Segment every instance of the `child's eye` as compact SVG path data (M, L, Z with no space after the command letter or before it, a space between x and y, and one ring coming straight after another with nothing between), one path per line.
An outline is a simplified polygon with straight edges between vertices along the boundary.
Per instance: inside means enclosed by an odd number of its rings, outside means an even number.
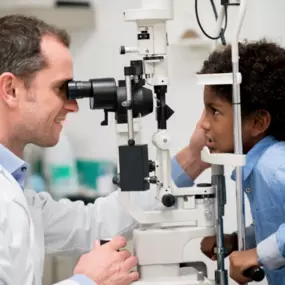
M214 115L215 116L220 114L220 112L214 108L212 108L212 115Z

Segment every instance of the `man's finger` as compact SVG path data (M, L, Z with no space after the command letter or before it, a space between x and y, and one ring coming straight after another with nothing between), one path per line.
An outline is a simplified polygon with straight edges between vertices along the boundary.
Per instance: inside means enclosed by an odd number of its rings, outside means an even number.
M131 272L128 276L128 280L129 282L127 283L130 283L138 280L139 278L139 273L137 272Z
M126 260L127 259L130 257L131 257L131 253L127 250L121 250L118 254L120 259Z
M121 248L126 246L126 240L125 238L121 236L116 236L118 237L115 237L109 242L103 245L104 247L108 247L109 248L113 251L114 250L116 251L121 249Z
M100 247L101 245L99 240L95 240L93 244L93 249L96 249Z
M130 257L124 261L123 265L122 266L122 270L127 271L131 270L133 267L137 265L138 261L137 257L133 256Z

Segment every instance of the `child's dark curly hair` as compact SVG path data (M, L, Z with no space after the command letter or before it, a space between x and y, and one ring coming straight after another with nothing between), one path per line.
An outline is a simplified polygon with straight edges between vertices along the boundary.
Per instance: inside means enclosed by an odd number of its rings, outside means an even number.
M242 116L244 118L258 110L267 110L271 116L271 123L269 128L267 134L273 136L279 140L285 141L285 50L275 43L264 40L254 42L239 43L239 69L242 76L242 82L240 88ZM199 74L218 73L225 73L232 72L231 46L227 46L223 51L214 51L204 63L202 68ZM226 100L232 103L232 85L214 85L210 87L217 93L217 95Z

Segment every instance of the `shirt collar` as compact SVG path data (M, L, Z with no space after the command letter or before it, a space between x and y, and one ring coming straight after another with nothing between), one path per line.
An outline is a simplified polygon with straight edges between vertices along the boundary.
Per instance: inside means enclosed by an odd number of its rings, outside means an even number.
M252 172L259 159L261 156L269 147L278 142L275 138L271 136L267 136L261 140L251 148L251 150L247 153L246 158L246 164L243 168L243 180L246 180ZM235 180L235 171L233 171L232 175L232 179Z
M24 188L25 173L28 167L28 164L23 160L17 156L0 143L0 165L2 165L15 179L18 182L22 189Z

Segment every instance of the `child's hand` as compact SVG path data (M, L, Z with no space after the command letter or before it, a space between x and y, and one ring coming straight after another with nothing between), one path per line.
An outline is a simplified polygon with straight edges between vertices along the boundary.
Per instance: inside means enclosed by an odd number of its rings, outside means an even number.
M202 241L201 242L201 251L208 257L213 260L217 260L217 257L215 252L215 248L217 243L216 240L216 236L211 236L207 237L204 237ZM226 257L238 249L238 240L237 236L234 232L233 234L225 234L224 237L224 246L226 250L225 254L225 258Z
M244 276L243 273L246 269L256 266L259 266L258 258L256 248L244 251L235 251L229 256L230 262L230 277L234 280L239 284L242 285L252 281L252 280Z
M194 131L190 139L189 145L183 149L176 155L176 159L189 176L194 180L206 169L210 167L210 164L206 163L201 160L201 152L207 141L204 132L202 128L202 123L204 119L205 115L205 110L204 110L199 121L198 122Z

